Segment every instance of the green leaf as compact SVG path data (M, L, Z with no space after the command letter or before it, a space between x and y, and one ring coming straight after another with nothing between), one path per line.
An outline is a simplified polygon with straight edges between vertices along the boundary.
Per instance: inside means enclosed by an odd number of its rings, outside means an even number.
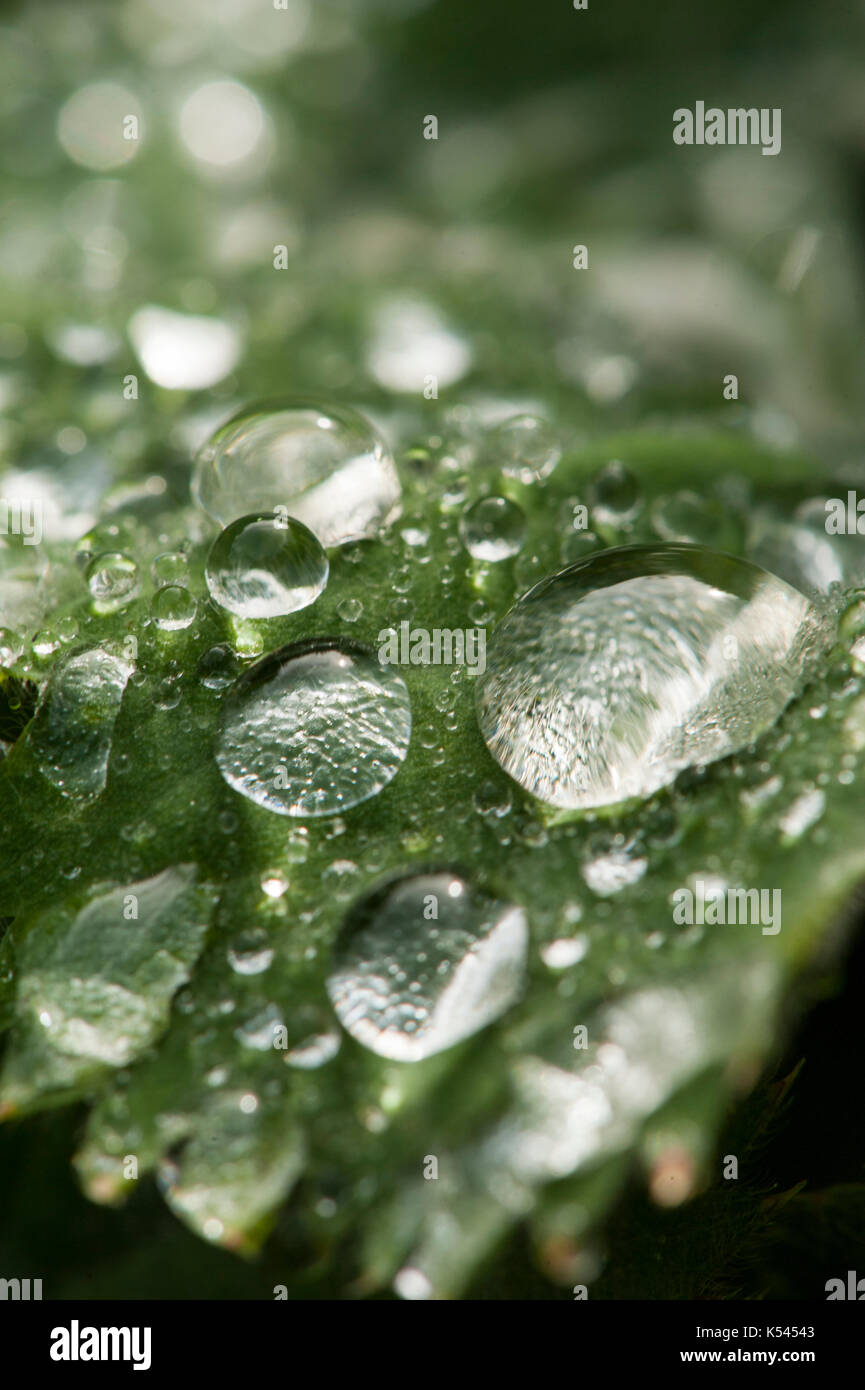
M680 779L646 803L594 818L555 815L511 783L491 759L476 727L471 676L438 666L400 668L411 694L414 732L408 758L389 787L341 816L287 821L235 794L221 778L212 754L224 693L201 683L201 658L218 642L252 653L307 637L346 636L375 648L379 631L394 621L393 571L406 575L415 626L469 628L482 610L492 625L533 578L558 568L574 499L610 457L624 458L643 489L641 517L621 540L649 539L653 503L690 484L696 458L709 496L741 495L742 537L749 508L783 518L814 490L807 465L722 436L634 432L569 453L542 488L500 476L495 458L481 459L467 481L470 497L491 488L509 493L526 512L528 535L520 557L494 566L470 561L459 544L448 462L416 468L402 450L403 516L430 536L421 556L396 525L387 536L332 552L330 584L311 609L265 624L240 624L207 605L201 576L207 536L189 550L190 585L200 604L192 627L167 634L147 623L149 587L117 614L93 614L86 594L71 608L88 661L130 664L118 709L114 680L95 679L84 700L66 695L81 654L55 656L38 714L2 765L0 797L8 851L0 875L0 909L16 918L4 942L3 1020L12 1032L0 1086L6 1114L87 1095L94 1104L75 1168L94 1200L121 1201L147 1171L155 1171L170 1207L197 1232L232 1249L254 1252L302 1174L295 1203L310 1210L328 1201L328 1255L361 1292L396 1281L405 1296L457 1296L515 1222L528 1222L540 1249L599 1223L635 1164L658 1183L674 1158L685 1197L711 1175L714 1139L728 1102L751 1086L773 1041L789 985L825 942L826 928L865 869L863 798L856 774L865 746L865 695L842 647L755 748ZM432 866L460 871L482 892L525 908L533 942L521 1000L479 1035L424 1061L398 1064L374 1055L340 1032L325 989L335 941L350 906L391 876ZM783 931L766 936L755 926L676 927L670 895L694 874L782 890ZM646 860L645 871L609 897L593 891L583 869L608 854ZM165 541L160 508L130 523L141 574ZM173 518L195 533L199 518L176 503ZM39 828L52 824L52 855L40 853ZM288 891L271 897L261 883L282 875ZM347 596L363 603L354 622L341 616ZM138 920L123 918L128 895L139 897ZM543 948L566 940L565 966ZM586 1026L588 1047L574 1047L574 1028ZM424 1177L428 1157L437 1159L438 1180Z

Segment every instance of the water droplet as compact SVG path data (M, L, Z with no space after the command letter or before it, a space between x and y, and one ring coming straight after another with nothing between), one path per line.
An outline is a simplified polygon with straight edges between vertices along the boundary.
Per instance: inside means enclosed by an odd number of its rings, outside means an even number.
M503 473L528 485L545 478L554 470L561 456L561 449L555 432L547 421L530 414L522 414L510 418L491 430L488 436L488 449L491 459L499 463Z
M525 789L554 806L580 810L646 795L671 782L681 769L711 762L750 743L771 725L811 671L828 638L827 624L803 596L777 578L744 561L696 546L628 546L600 552L537 585L513 607L496 629L487 651L487 670L477 681L478 718L483 736L500 765Z
M394 778L407 753L411 728L411 709L406 685L396 672L379 664L374 654L342 639L301 642L272 652L242 675L226 699L216 759L226 782L259 805L284 815L303 816L329 815L345 810L377 794Z
M235 680L239 672L239 664L235 655L231 648L223 644L218 644L207 650L200 659L196 668L199 680L206 688L217 691L224 689Z
M812 788L801 793L794 801L779 821L779 828L783 837L789 841L793 841L799 838L819 820L825 810L826 798L824 792L818 788Z
M23 654L25 645L24 638L18 633L8 628L0 628L0 666L10 666L19 660Z
M98 648L68 657L56 668L45 700L29 726L28 736L45 776L67 795L90 796L98 794L105 786L114 725L131 668L130 663Z
M282 1013L276 1005L270 1004L234 1029L234 1037L245 1046L258 1051L267 1051L273 1047L276 1030L284 1025ZM245 1113L252 1113L248 1109Z
M189 568L187 556L179 551L169 551L157 555L152 562L151 571L154 583L158 586L173 584L186 584Z
M237 942L227 950L227 958L233 970L240 975L256 975L265 972L270 966L274 958L274 951L265 932L260 929L252 929L239 938Z
M92 607L97 614L104 615L116 612L136 596L139 587L137 566L134 560L120 552L105 552L94 557L87 566L85 576L92 599Z
M703 544L722 551L741 552L744 545L744 524L718 500L702 497L690 491L682 491L655 500L651 512L652 527L663 541Z
M313 603L327 583L329 569L327 557L317 537L299 521L283 515L265 513L240 518L226 527L212 545L206 562L206 581L211 598L221 607L246 619L269 619L295 612Z
M480 785L475 791L473 797L473 803L478 813L483 816L501 818L507 815L511 808L512 800L509 788L488 780Z
M544 962L550 969L557 970L565 969L581 961L588 952L588 939L584 936L570 938L559 938L542 947L540 953Z
M305 1038L295 1047L285 1054L285 1064L304 1070L316 1069L332 1059L338 1053L341 1043L340 1035L333 1030L316 1034L312 1034Z
M487 561L500 561L517 553L523 544L526 528L525 516L518 505L505 497L491 496L476 501L460 518L459 530L462 541L466 548L475 559Z
M590 483L587 492L593 521L598 526L615 529L630 524L638 512L642 498L640 486L633 474L619 460L613 460L597 473Z
M634 853L630 845L611 845L584 862L581 866L581 873L590 889L600 897L611 896L636 883L642 878L648 867L648 859Z
M444 872L407 877L375 890L352 910L338 939L327 989L342 1025L359 1042L381 1056L400 1061L419 1061L458 1043L492 1022L513 1005L522 987L528 932L525 915L520 908L488 898L460 879Z
M342 620L348 622L354 622L358 620L362 614L363 610L363 605L360 599L354 598L347 598L340 600L337 606L337 613Z
M392 457L365 417L346 409L334 410L303 404L278 407L257 406L234 417L213 435L197 457L192 494L203 509L224 525L253 512L273 512L281 507L307 526L327 548L352 539L371 537L395 514L401 492Z
M807 595L827 592L833 584L844 582L844 566L833 539L802 524L761 517L753 522L749 533L746 553L751 560L769 569L789 584Z
M285 875L279 871L274 871L262 876L260 881L262 890L266 896L272 899L278 899L288 890L289 882Z
M599 548L601 543L594 532L587 530L576 530L572 529L566 533L561 543L560 556L562 564L569 565L577 562Z
M60 641L56 634L49 629L41 629L34 634L32 641L32 648L35 655L40 658L44 659L56 652L60 646Z
M194 619L197 607L195 598L185 587L175 584L168 584L157 590L151 602L151 617L156 627L165 632L177 631L189 627Z

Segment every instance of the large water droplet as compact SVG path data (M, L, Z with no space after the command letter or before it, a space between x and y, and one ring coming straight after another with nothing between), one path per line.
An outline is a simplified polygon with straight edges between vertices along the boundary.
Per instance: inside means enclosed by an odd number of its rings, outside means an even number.
M326 554L316 536L303 524L289 517L266 513L241 518L229 525L214 542L207 559L206 580L211 598L224 609L248 619L268 619L295 612L314 602L327 583L329 568Z
M351 1035L378 1055L400 1061L417 1061L437 1053L476 1033L507 1010L517 998L522 985L528 934L525 916L521 908L486 897L457 876L446 873L427 873L398 880L373 892L351 911L338 941L327 987L340 1021Z
M478 719L486 743L503 768L528 791L558 808L584 809L647 795L670 782L682 768L710 762L746 745L771 725L811 671L826 640L826 622L806 598L774 576L746 562L698 546L627 546L600 552L533 587L502 620L488 647L486 673L477 680Z
M393 779L407 753L411 728L411 709L405 682L391 668L381 666L373 653L343 639L325 639L286 646L266 656L241 676L226 699L216 758L225 781L259 805L288 816L328 815L343 811L377 794Z
M70 657L56 670L44 701L31 723L28 738L44 775L66 794L80 796L95 796L105 787L114 726L132 666L126 660L97 648Z
M359 413L343 408L336 410L300 403L254 407L234 417L217 431L199 453L193 481L194 500L224 525L253 512L274 512L282 508L309 527L325 547L355 539L373 536L395 514L401 491L391 455L368 421Z

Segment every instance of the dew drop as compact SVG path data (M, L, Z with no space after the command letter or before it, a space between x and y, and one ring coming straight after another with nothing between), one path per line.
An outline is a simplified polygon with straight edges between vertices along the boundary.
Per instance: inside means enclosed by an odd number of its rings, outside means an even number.
M466 548L475 559L496 562L518 553L524 541L526 528L525 516L519 505L504 497L492 496L483 498L473 504L461 517L459 525L460 536Z
M651 524L656 533L663 541L701 544L725 551L741 552L745 540L744 525L732 512L719 501L701 497L691 491L682 491L655 500L651 510Z
M374 891L351 910L337 943L327 989L341 1023L356 1040L380 1056L399 1061L418 1061L450 1047L479 1031L506 1011L517 1000L523 981L528 933L526 918L521 908L484 896L461 879L446 873L427 873L396 880Z
M188 628L194 620L197 606L195 598L184 586L169 583L156 591L151 602L151 617L156 627L165 633Z
M335 546L349 540L375 536L379 529L395 515L400 495L399 483L391 455L368 421L358 413L344 408L337 410L299 403L273 407L256 406L234 417L214 434L198 455L192 489L196 502L224 526L252 512L273 512L281 508L308 527L325 547Z
M354 622L358 620L362 614L363 610L363 605L361 600L351 597L341 599L337 606L337 612L340 618L346 622Z
M139 585L137 565L133 559L120 552L105 552L94 557L88 565L85 574L92 601L93 610L100 615L110 614L120 609L137 594Z
M748 744L771 725L813 669L828 640L828 624L805 597L774 576L742 560L697 546L627 546L601 552L537 584L505 615L488 646L486 671L477 681L477 706L480 729L494 758L523 788L560 809L587 809L647 795L671 782L681 769L711 762Z
M615 528L628 525L635 518L642 500L640 485L632 473L619 460L613 460L597 473L589 485L588 494L593 521L602 527Z
M25 644L24 638L14 630L7 628L0 628L0 666L8 666L17 662L23 655Z
M154 583L158 586L173 584L186 584L189 567L187 557L180 551L168 551L157 555L152 562L151 571Z
M514 478L527 485L546 478L555 468L561 456L561 450L556 433L546 420L530 414L522 414L510 418L491 430L488 439L490 456L497 462L506 476Z
M216 757L222 775L231 786L264 808L289 816L321 816L343 811L381 792L396 774L407 753L411 728L409 693L400 675L380 665L374 653L342 639L323 639L286 646L266 656L241 676L226 698Z
M199 660L197 667L197 675L202 685L209 689L218 691L226 688L236 679L239 672L239 663L232 649L224 644L218 644L208 649Z
M44 701L31 722L28 735L43 774L66 795L84 797L98 795L105 787L114 726L131 669L129 662L97 648L70 656L56 669Z
M327 583L329 569L327 557L317 537L301 522L280 514L264 513L240 518L224 529L211 546L206 565L206 582L211 597L220 607L247 619L269 619L295 612L314 602Z

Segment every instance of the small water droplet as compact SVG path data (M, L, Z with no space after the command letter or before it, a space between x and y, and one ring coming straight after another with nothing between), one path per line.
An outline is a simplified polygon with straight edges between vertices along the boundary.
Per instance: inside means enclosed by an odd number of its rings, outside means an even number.
M637 515L642 501L642 493L638 481L626 466L618 460L612 460L591 479L587 493L594 523L599 526L614 529L629 525Z
M162 586L154 595L151 604L151 617L156 627L164 632L171 632L188 628L194 620L197 607L195 598L184 586L173 584Z
M92 600L92 607L97 614L104 615L117 611L134 598L139 589L138 568L134 560L120 552L107 552L95 556L86 567L85 575Z
M151 566L151 572L154 584L158 586L173 584L185 585L188 577L189 568L187 556L179 551L168 551L155 556Z
M344 598L337 604L337 613L342 620L348 622L355 622L361 617L363 610L363 605L360 599L354 598Z
M480 499L467 509L460 519L459 532L465 547L475 559L493 562L500 561L518 553L524 541L526 528L525 516L520 507L508 498L497 496L491 496Z
M556 434L549 422L532 414L522 414L510 418L491 430L488 436L488 451L493 461L499 462L503 473L528 485L550 476L561 458L561 448Z
M200 659L196 669L199 680L206 688L217 691L224 689L236 679L239 672L239 664L235 655L231 648L223 644L218 644L207 650Z

